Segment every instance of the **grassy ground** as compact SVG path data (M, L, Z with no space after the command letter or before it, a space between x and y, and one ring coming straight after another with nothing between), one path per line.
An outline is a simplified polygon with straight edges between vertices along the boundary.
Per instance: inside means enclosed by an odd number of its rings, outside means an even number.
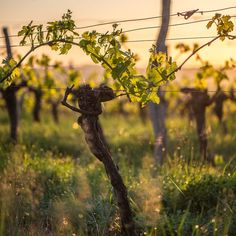
M236 235L236 172L235 168L236 148L236 126L233 112L227 114L228 134L224 135L215 118L209 113L208 129L209 133L209 146L216 165L205 165L199 161L197 139L195 135L194 124L190 124L185 118L171 117L167 121L169 139L168 148L168 156L163 167L157 167L152 157L153 137L150 123L143 124L136 115L123 117L113 113L102 118L102 125L115 161L118 165L121 173L128 188L130 201L134 212L137 229L140 235L212 235L216 236L229 235ZM45 111L41 124L32 123L30 115L26 114L21 118L19 134L19 141L17 145L11 145L8 139L8 122L5 113L1 114L0 121L0 175L1 179L0 204L0 236L6 236L79 235L120 235L119 217L115 200L113 197L112 190L103 167L89 152L84 141L82 132L76 123L77 117L69 113L62 114L60 124L56 126Z

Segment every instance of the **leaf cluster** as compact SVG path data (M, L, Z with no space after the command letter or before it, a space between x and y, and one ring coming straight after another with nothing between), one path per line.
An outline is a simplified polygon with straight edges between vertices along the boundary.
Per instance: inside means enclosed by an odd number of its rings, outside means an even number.
M112 77L113 83L113 87L120 92L125 92L131 101L135 101L139 102L143 105L150 101L159 102L157 91L159 87L168 81L175 79L175 72L180 69L187 60L194 55L196 51L200 50L204 45L199 48L195 44L193 53L178 67L176 63L169 57L165 53L157 52L154 46L150 51L150 57L146 72L146 76L138 74L135 68L137 56L128 49L123 49L122 44L127 41L127 37L123 33L121 29L117 29L117 24L113 24L113 30L102 34L95 31L85 32L80 35L76 31L77 28L72 17L72 13L69 9L60 20L47 23L46 28L41 25L35 25L31 21L29 25L25 26L19 31L18 35L24 37L21 41L21 46L30 43L32 49L28 54L32 52L37 48L47 45L53 50L57 51L61 54L67 54L73 45L80 47L96 64L100 64L105 70L105 75ZM233 24L229 16L222 16L217 13L207 25L208 29L214 24L216 25L218 34L223 41L226 38L233 39L229 34L233 29ZM16 63L11 62L12 66L8 64L0 68L0 77L3 78L5 74L14 71ZM182 44L177 47L184 53L191 49ZM69 81L75 81L78 76L76 72L69 75ZM46 76L47 80L47 86L52 86L49 71ZM48 57L39 63L46 68L48 63ZM79 41L74 42L77 38ZM11 77L15 77L14 73Z
M55 83L54 78L52 73L49 69L50 58L46 55L44 54L39 58L37 58L33 56L30 57L28 61L25 65L22 72L23 72L24 77L27 81L27 85L36 89L46 88L49 89L55 86Z
M0 78L4 77L8 73L10 69L16 65L18 63L12 58L8 60L3 60L2 62L2 66L0 66ZM0 88L4 88L9 86L12 82L12 81L17 79L20 75L20 69L18 68L16 68L11 74L4 82L5 83L0 83Z
M72 13L69 9L62 17L62 19L57 21L49 22L47 23L46 30L43 29L43 25L41 24L37 25L33 25L33 24L32 20L29 25L21 27L23 29L18 32L18 36L23 36L23 38L20 43L21 45L25 45L27 42L31 44L32 48L36 45L44 44L48 44L51 48L52 50L59 51L61 55L62 54L67 54L69 50L70 50L72 46L71 42L73 42L75 38L79 36L79 34L75 31L76 27L74 20L72 18Z
M62 54L66 54L71 48L73 44L75 44L81 48L86 54L90 56L94 63L102 65L106 72L106 73L110 75L114 81L114 85L118 91L125 91L130 100L141 102L143 105L150 101L157 102L159 101L156 92L159 86L169 79L174 79L174 74L168 78L168 73L172 72L176 67L176 64L166 58L166 55L157 55L154 50L152 50L147 71L147 77L137 74L135 67L137 56L129 50L123 50L121 46L127 39L120 29L117 29L117 24L113 24L113 29L111 33L107 32L105 34L101 34L95 31L85 32L79 37L79 43L74 43L74 40L79 34L75 32L76 26L71 16L72 12L68 10L68 12L62 16L62 20L47 23L46 31L44 31L42 25L33 25L32 22L28 25L23 27L18 36L24 36L20 44L25 45L28 41L33 47L36 45L45 44L50 46L52 50L58 51ZM78 77L73 73L69 76L69 80L74 80L73 78ZM47 61L41 61L40 64L45 66L47 65Z
M117 25L113 25L113 33L100 34L94 31L82 33L82 39L79 44L82 49L90 56L95 63L100 63L105 70L106 78L110 76L114 81L113 87L119 91L125 90L130 100L139 102L143 105L150 101L159 102L157 91L160 85L167 81L175 78L174 75L168 76L176 67L176 63L172 62L171 58L167 58L166 54L160 53L156 53L154 48L150 51L151 53L149 63L147 69L147 76L138 74L135 67L137 56L129 50L124 50L122 49L120 40L122 35L122 31L116 29Z
M229 34L229 33L233 31L234 27L234 25L232 21L231 22L231 17L228 15L222 15L218 13L216 13L214 17L208 23L206 27L209 29L214 24L215 24L217 29L217 33L222 41L226 38L232 39L231 38Z
M216 68L211 64L207 61L206 62L202 61L202 65L203 64L198 73L198 77L203 79L211 77L212 78L213 78L218 89L221 87L221 83L225 80L229 80L228 73L227 75L227 70L230 70L236 67L236 63L232 58L226 61L225 62L224 66L220 67L221 68Z
M160 86L164 84L168 81L176 79L175 78L175 73L171 73L177 69L177 65L176 62L173 62L171 57L168 57L166 53L160 52L156 53L156 48L154 45L150 51L150 57L148 65L146 71L149 82L150 93L148 99L154 102L159 102L159 98L157 94L157 91Z

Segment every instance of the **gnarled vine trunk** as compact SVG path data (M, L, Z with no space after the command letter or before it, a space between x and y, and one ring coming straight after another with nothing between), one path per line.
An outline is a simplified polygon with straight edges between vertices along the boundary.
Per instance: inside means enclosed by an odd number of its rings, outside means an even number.
M18 119L17 105L16 90L14 86L15 85L11 85L7 88L8 89L2 90L3 99L5 100L6 106L8 112L10 124L10 136L13 141L17 141L17 137Z
M116 198L118 204L121 222L122 233L125 235L129 235L131 236L136 235L135 232L134 221L133 223L132 213L128 198L126 186L125 186L121 176L114 162L113 162L111 154L108 148L100 125L98 116L102 113L101 102L112 100L114 97L113 91L107 87L103 88L93 89L88 85L82 86L78 89L77 94L79 109L70 105L66 101L66 95L62 103L64 105L75 111L80 112L82 115L78 119L78 123L81 127L84 133L86 141L90 150L95 157L103 163L107 174L113 187Z
M110 153L101 134L100 126L98 123L98 117L93 117L90 115L81 115L78 120L78 122L84 132L86 141L88 145L90 150L93 154L96 157L104 164L106 172L109 177L114 190L118 205L120 213L122 228L125 233L129 235L134 235L133 231L134 225L132 218L132 214L128 199L126 186L124 184L121 176L118 171L117 167L113 161Z
M36 122L40 122L40 116L42 100L43 93L41 89L39 88L29 87L29 89L34 95L34 103L32 112L33 118L34 121Z
M57 102L52 102L51 105L52 116L55 123L58 124L59 122L59 118L58 111L59 103Z
M208 94L207 95L207 90L202 90L191 88L183 88L180 90L184 93L192 95L191 96L189 100L189 108L191 108L193 112L196 121L196 125L199 142L201 158L205 161L212 161L208 158L210 158L207 154L207 143L208 145L206 126L206 117L205 119L206 113L206 108L214 102L215 97L210 98Z
M226 95L223 91L219 89L216 93L215 101L214 102L214 106L213 110L218 119L219 123L220 124L222 128L224 133L226 134L227 132L227 127L225 122L223 118L223 108L224 102L230 97Z

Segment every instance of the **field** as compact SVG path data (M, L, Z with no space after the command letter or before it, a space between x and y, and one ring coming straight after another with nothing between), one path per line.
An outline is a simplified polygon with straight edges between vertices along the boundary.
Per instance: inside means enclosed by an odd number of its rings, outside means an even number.
M228 133L224 134L209 108L207 116L207 126L209 141L209 149L214 157L214 165L200 162L199 158L198 145L194 122L190 123L186 117L182 117L170 111L167 122L168 134L168 155L162 168L156 165L152 155L153 145L153 136L150 120L143 124L136 110L125 116L107 111L101 118L101 123L113 157L118 166L127 187L136 225L136 230L139 235L187 235L212 235L216 236L235 235L236 229L236 170L235 166L236 150L236 125L234 121L235 113L235 105L229 102L226 106L226 117L228 129ZM76 235L80 236L87 235L120 235L120 227L118 211L112 188L102 164L91 155L85 143L82 131L76 122L77 117L70 112L61 110L59 126L53 122L48 111L43 111L41 124L33 122L30 112L21 113L19 139L17 145L9 144L8 133L8 120L5 111L1 112L0 123L0 135L1 139L0 156L0 171L1 181L0 204L0 236L7 236Z
M59 1L52 3L40 1L39 5L27 3L18 5L16 0L2 4L2 25L9 25L2 28L1 42L0 91L0 236L214 236L236 236L236 125L235 121L236 107L236 95L234 45L236 39L234 5L222 5L222 1L214 1L214 7L206 1L187 1L181 4L170 0L163 0L153 5L128 1L110 3L103 1L92 5L85 2L77 3Z

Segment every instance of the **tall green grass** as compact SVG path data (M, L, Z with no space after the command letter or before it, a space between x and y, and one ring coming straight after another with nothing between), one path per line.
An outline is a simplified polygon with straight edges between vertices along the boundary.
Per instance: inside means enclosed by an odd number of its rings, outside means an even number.
M198 144L193 124L189 125L187 120L176 117L170 117L167 123L169 133L168 156L163 167L157 167L152 157L153 137L151 126L149 122L144 125L137 116L133 115L126 117L110 115L102 118L101 122L114 159L118 166L128 188L130 201L139 235L174 235L212 235L216 236L229 235L234 235L236 231L236 184L235 157L236 150L235 141L235 124L231 121L232 117L229 113L229 133L224 136L213 117L209 129L209 143L210 149L216 161L214 166L199 162ZM77 117L68 113L62 114L60 124L56 125L44 112L41 125L33 122L29 114L24 114L21 120L19 134L19 141L17 145L10 144L7 135L8 131L6 113L0 119L0 175L1 179L0 204L0 236L59 235L120 235L119 215L118 210L111 186L101 163L94 158L89 152L80 129L76 124Z

